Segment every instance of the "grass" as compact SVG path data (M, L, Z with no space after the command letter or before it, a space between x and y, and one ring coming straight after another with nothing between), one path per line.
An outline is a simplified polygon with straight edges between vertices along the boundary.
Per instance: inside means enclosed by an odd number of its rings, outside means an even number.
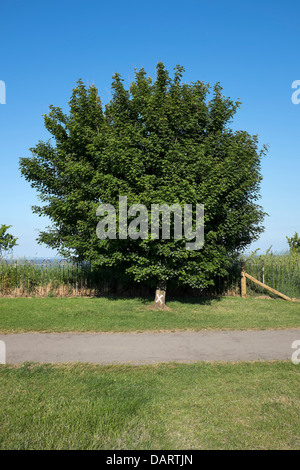
M296 328L300 328L300 303L293 303L282 300L247 298L224 297L217 299L183 299L179 301L168 301L169 311L156 311L148 309L152 302L139 299L99 298L0 298L0 334L35 331L46 332L85 332L89 331L118 332L139 331L225 329L231 330Z
M0 366L0 387L1 399L0 422L0 449L210 449L300 449L299 408L299 367L289 362L228 363L169 364L154 366L133 366L47 365L25 364L21 366Z

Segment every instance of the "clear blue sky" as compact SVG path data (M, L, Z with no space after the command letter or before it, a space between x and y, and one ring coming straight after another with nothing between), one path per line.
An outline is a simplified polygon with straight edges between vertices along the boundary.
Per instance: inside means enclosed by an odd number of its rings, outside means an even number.
M36 243L37 230L47 225L46 221L32 214L31 206L36 203L36 193L20 175L18 163L20 157L30 155L28 148L49 137L43 126L42 114L47 112L50 104L65 107L77 79L81 77L87 84L95 83L103 102L109 101L111 76L118 71L128 84L133 77L134 68L144 67L150 76L154 76L156 63L161 60L170 71L178 63L186 68L184 80L188 82L200 79L211 84L220 81L226 95L243 102L232 127L259 135L261 144L270 144L269 152L262 165L263 180L261 204L269 215L265 222L266 231L251 248L260 247L263 251L272 244L275 251L287 250L286 236L300 231L299 214L300 139L299 135L300 105L291 104L292 82L300 79L299 55L300 33L300 2L253 1L249 2L219 0L211 2L199 0L123 1L66 0L54 1L10 0L1 4L0 48L0 79L6 83L6 105L0 104L0 157L1 161L0 200L0 223L13 224L12 233L19 237L19 244L14 253L19 256L52 256L56 253Z

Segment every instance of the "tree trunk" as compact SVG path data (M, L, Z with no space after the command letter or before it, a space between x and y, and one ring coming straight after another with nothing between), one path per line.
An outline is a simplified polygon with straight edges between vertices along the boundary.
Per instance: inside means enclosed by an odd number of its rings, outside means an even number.
M167 285L166 281L162 281L158 283L155 294L155 298L153 303L153 307L156 308L161 309L165 309L166 307L165 299L166 297L166 289Z

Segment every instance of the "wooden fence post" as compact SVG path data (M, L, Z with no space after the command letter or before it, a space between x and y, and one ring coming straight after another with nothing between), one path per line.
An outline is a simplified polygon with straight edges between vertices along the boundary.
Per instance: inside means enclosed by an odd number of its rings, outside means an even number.
M78 261L76 264L76 296L78 296Z
M15 272L14 287L14 297L16 297L17 293L17 263L15 260Z
M246 284L245 267L245 262L242 262L241 267L241 295L244 299L245 298L247 294L246 288Z

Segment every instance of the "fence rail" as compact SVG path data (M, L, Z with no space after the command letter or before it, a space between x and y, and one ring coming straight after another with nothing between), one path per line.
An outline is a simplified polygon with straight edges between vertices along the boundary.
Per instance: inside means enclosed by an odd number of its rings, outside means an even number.
M287 257L274 257L269 259L246 260L245 267L246 272L262 283L292 298L300 298L300 267L299 258ZM265 293L268 294L266 290L260 286L250 283L247 286L247 292L249 289L252 295Z
M130 291L137 293L136 287L131 283L108 270L102 269L92 269L89 263L74 263L64 260L53 262L45 260L39 262L33 261L0 261L0 297L13 297L36 296L44 297L61 296L95 296L113 293L130 293ZM248 259L245 263L246 272L260 281L290 297L300 298L300 264L298 258L288 257L275 257ZM214 286L204 290L196 290L188 293L192 295L241 295L241 260L232 263L227 276L214 278ZM252 296L271 295L264 288L250 282L247 286L247 293ZM149 288L149 293L153 291Z

